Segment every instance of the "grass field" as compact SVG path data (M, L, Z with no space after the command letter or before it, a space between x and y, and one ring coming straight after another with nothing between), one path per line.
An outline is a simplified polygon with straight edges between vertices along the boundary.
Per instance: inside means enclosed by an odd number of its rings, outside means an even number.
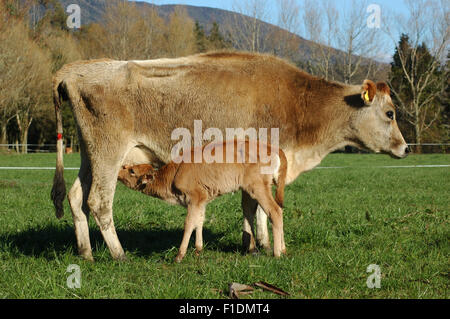
M376 166L397 165L450 164L450 155L414 155L399 161L384 155L362 155L330 154L320 166L347 166L339 169L316 169L302 175L292 184L287 187L284 214L285 236L288 254L278 260L262 252L256 255L244 255L241 250L242 217L239 193L223 196L208 206L204 228L205 250L199 257L193 253L193 239L187 255L181 264L172 263L182 236L185 210L127 189L118 184L114 206L114 215L119 238L129 259L124 262L113 262L94 222L90 221L91 237L96 263L84 262L77 255L72 219L67 200L64 219L57 220L49 197L53 175L53 170L0 170L0 298L227 298L227 283L235 282L250 284L260 281L268 282L290 293L290 298L449 298L450 235L449 220L450 168L381 168ZM54 166L56 154L31 154L27 155L0 155L0 166ZM370 264L378 264L381 270L381 289L369 289L365 283L369 275L366 270ZM66 284L69 264L78 264L81 270L81 289L69 289ZM79 154L65 156L65 167L79 167ZM249 298L279 298L275 294L257 289ZM74 181L78 170L65 170L65 177L68 189Z

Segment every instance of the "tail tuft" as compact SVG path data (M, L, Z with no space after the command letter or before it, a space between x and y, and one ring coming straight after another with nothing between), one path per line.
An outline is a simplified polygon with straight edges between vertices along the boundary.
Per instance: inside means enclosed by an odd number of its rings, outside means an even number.
M57 172L62 168L57 168L56 172L55 173L53 185L51 192L51 198L54 204L55 208L55 213L57 218L60 219L63 217L64 213L63 201L64 201L66 194L66 189L64 180L63 175L61 172Z

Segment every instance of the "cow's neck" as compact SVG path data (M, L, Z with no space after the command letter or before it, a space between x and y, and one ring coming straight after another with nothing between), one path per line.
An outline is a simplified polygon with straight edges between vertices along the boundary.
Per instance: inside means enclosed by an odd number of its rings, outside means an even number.
M298 124L299 130L297 143L286 148L285 152L289 165L288 164L287 182L291 183L300 173L310 170L319 165L325 156L334 151L349 145L354 145L350 126L350 122L352 115L356 110L347 105L344 100L344 96L354 95L359 94L360 87L356 86L347 86L334 94L329 94L329 101L325 100L320 106L313 110L307 110L302 122ZM311 128L306 132L301 132L304 127Z

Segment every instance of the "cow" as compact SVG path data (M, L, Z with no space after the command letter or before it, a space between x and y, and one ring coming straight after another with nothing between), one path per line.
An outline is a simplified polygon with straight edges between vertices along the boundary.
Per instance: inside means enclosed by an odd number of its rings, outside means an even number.
M171 160L171 151L177 141L172 139L172 132L179 127L194 132L194 120L201 120L204 128L215 128L223 132L228 128L279 128L278 145L285 153L288 163L286 182L291 183L299 174L316 167L327 154L348 145L371 151L387 153L397 158L406 157L409 149L397 125L395 110L388 85L365 80L361 85L349 85L312 76L293 65L272 55L241 52L213 52L178 58L141 61L118 61L107 59L76 62L63 66L53 77L53 91L57 128L57 161L51 197L55 205L57 218L63 216L63 201L66 193L63 175L61 106L63 100L68 100L76 121L80 142L81 164L79 174L68 194L68 198L73 217L79 255L88 260L93 260L88 230L89 211L93 216L114 259L125 259L125 254L117 236L113 220L112 207L118 173L122 165L147 163L157 168ZM257 239L263 248L270 249L266 216L251 195L242 192L242 205L244 214L243 245L249 252L256 249L253 222L256 213Z
M282 150L274 148L270 145L262 145L252 141L241 141L236 140L219 143L212 143L199 148L204 156L201 161L194 162L196 148L182 155L188 156L187 160L172 161L158 170L153 170L151 166L144 164L132 166L126 166L119 171L119 180L123 182L129 187L172 204L183 205L187 210L183 239L177 255L174 261L179 262L184 258L192 232L196 230L196 238L195 247L198 255L203 249L202 231L205 215L206 205L217 197L240 189L244 191L257 201L271 221L273 226L274 249L273 253L276 258L286 251L284 240L282 211L285 181L287 170L287 160ZM271 184L277 185L275 200L272 194ZM249 145L254 142L254 149ZM218 156L211 157L211 153ZM263 147L264 151L260 152Z

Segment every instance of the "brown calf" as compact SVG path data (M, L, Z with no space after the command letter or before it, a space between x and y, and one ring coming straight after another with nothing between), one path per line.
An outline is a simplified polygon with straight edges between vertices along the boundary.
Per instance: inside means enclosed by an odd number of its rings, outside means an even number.
M128 165L124 165L120 171L119 170L118 179L120 181L126 186L131 189L132 189L136 190L137 188L139 178L146 174L150 174L153 170L152 166L148 164L141 164L137 165L133 165L133 166Z
M270 219L273 225L274 249L274 256L278 257L285 252L282 211L284 188L287 170L287 161L282 149L277 149L274 153L274 148L267 145L267 154L273 162L264 163L259 154L260 144L257 149L258 154L251 154L250 142L234 142L232 149L234 157L232 162L226 162L226 154L230 151L226 146L233 142L214 144L214 152L222 152L219 158L223 159L222 163L212 162L190 163L194 156L194 149L190 155L189 162L176 163L172 161L158 170L153 170L151 165L124 166L119 173L119 180L129 187L140 191L148 195L159 198L167 202L187 207L187 213L183 238L175 261L179 262L184 258L192 232L196 229L196 239L195 244L197 254L203 249L202 229L206 205L218 196L241 189L249 194L263 209ZM271 186L274 182L277 186L275 201L272 195ZM240 149L245 158L238 159Z

